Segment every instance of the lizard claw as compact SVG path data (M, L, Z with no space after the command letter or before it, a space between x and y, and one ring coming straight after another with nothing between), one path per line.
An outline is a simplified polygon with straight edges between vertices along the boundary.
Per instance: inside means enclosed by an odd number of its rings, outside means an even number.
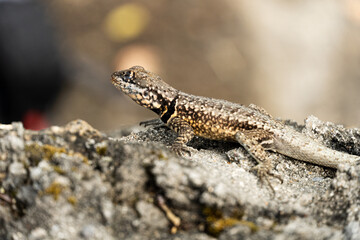
M275 191L272 185L269 180L269 176L276 178L282 183L283 183L283 180L280 175L276 174L272 172L271 171L272 168L271 163L267 162L264 162L260 163L251 169L256 171L259 178L261 182L262 183L266 182L266 183L269 187L274 195L275 195Z
M174 145L170 148L179 156L183 156L182 157L186 155L191 156L191 152L189 148L186 146L182 146Z

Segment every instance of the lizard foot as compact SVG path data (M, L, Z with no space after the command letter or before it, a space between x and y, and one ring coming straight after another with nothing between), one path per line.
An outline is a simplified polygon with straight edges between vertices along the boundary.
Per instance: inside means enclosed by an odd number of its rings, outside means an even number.
M186 155L191 156L191 153L190 148L184 145L175 145L171 146L171 149L179 156L184 156Z
M272 165L270 162L262 162L260 163L251 169L256 171L259 178L261 182L262 183L266 182L266 183L269 187L274 195L275 195L275 191L272 185L269 180L269 176L276 178L282 183L283 183L283 180L280 175L279 175L272 172L271 173Z

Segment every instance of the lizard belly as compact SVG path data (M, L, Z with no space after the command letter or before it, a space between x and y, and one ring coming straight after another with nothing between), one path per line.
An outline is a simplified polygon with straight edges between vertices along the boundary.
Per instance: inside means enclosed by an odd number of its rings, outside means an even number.
M232 141L236 141L235 139L235 135L238 130L239 132L239 129L235 126L227 126L229 125L224 123L227 122L221 119L222 118L217 118L216 120L204 118L191 117L185 116L180 117L187 122L189 123L193 130L195 135L198 136L209 139L215 140Z
M218 124L215 123L213 124L198 126L199 125L192 126L194 131L195 135L214 140L234 141L236 141L235 138L236 131L232 128L225 128Z

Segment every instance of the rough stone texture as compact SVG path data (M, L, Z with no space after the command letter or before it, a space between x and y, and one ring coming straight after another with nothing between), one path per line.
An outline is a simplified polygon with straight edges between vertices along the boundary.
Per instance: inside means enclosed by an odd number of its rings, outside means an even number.
M175 135L166 128L148 129L137 127L105 134L93 128L83 121L77 119L63 127L54 127L37 132L24 130L21 124L0 125L0 239L203 239L360 239L360 166L344 166L337 171L297 161L278 155L274 165L274 172L281 175L284 182L280 183L277 179L270 179L275 191L275 196L266 184L261 184L251 168L256 164L239 145L196 138L188 144L193 148L191 157L180 158L174 155L168 148ZM360 139L359 129L349 129L329 123L324 123L310 116L303 127L289 122L294 127L336 149L345 150L354 154L359 153Z

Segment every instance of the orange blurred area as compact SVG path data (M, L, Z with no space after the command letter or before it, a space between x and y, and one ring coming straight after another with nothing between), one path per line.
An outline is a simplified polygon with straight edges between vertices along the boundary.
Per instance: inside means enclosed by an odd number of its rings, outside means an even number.
M160 66L159 51L151 45L147 45L133 44L134 45L129 45L123 48L119 49L114 58L114 62L115 70L119 70L128 68L133 66L138 65L145 67L145 68L155 72L159 72L161 70Z
M29 29L29 33L21 31L16 35L0 24L8 38L4 38L4 49L24 49L25 55L20 52L4 59L22 58L19 64L7 69L15 69L6 78L14 82L17 75L29 85L27 93L32 93L24 100L18 86L28 86L22 83L10 84L6 94L0 92L2 102L10 101L8 96L14 96L11 109L19 110L12 119L30 122L40 119L32 126L41 126L46 123L62 125L71 120L81 118L100 130L114 129L127 125L132 125L156 115L138 106L111 85L110 76L113 71L139 65L160 74L169 84L179 89L193 94L223 99L248 105L254 103L263 107L274 116L301 122L307 116L312 114L323 120L338 122L350 126L358 126L360 118L360 109L356 107L360 104L360 70L359 65L360 53L359 0L298 2L249 0L227 1L144 1L84 1L42 0L35 2L27 1L21 13L14 10L13 15L20 19L15 28L21 30ZM31 24L30 12L39 17L39 10L44 17ZM53 52L36 38L49 40ZM0 116L9 110L9 103L0 108ZM24 39L25 45L16 45L14 39ZM37 72L46 80L37 83ZM55 76L63 76L55 87ZM41 114L28 116L27 112L36 112ZM2 22L6 22L5 15L0 13ZM52 30L41 36L44 29ZM39 96L39 101L28 101ZM30 16L26 20L18 16ZM50 73L44 74L44 69L48 69ZM44 25L43 29L35 28ZM56 64L61 67L52 68Z

